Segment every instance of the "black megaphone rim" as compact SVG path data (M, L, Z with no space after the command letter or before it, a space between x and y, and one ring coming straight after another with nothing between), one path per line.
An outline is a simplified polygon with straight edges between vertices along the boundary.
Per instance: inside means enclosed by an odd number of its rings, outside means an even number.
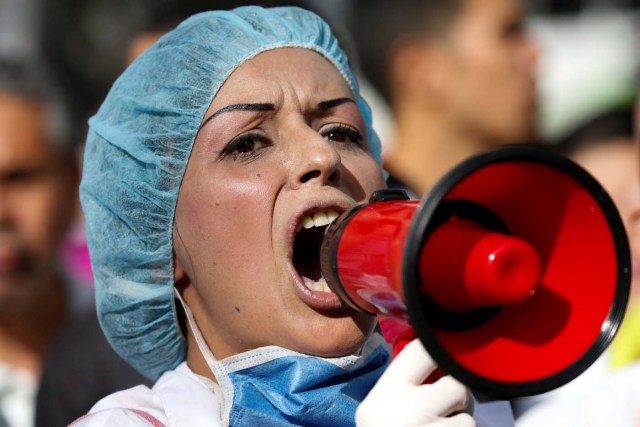
M539 147L531 145L510 145L496 148L470 158L456 166L439 181L422 201L410 225L409 236L422 236L418 239L407 239L403 259L403 289L410 322L418 337L434 359L443 370L471 388L479 396L489 399L503 399L540 394L560 387L577 377L596 361L612 341L624 316L630 287L630 252L626 233L617 209L607 192L592 176L576 163L546 147ZM440 343L423 311L419 289L420 279L418 268L410 269L405 266L416 265L428 232L428 227L438 208L452 188L466 177L484 166L498 162L510 162L514 161L531 161L557 168L573 177L597 200L610 228L618 262L617 281L613 303L601 330L596 339L582 357L561 371L548 377L532 381L516 382L506 382L489 379L470 371L456 361Z

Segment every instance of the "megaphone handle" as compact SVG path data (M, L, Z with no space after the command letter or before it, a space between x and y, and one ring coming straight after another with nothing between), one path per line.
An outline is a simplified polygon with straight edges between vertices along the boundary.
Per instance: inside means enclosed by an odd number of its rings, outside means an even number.
M398 322L392 319L379 316L379 321L383 335L387 341L392 344L392 358L396 357L404 347L416 338L415 330L410 325ZM429 384L433 383L447 374L439 368L436 368L425 380L422 384Z

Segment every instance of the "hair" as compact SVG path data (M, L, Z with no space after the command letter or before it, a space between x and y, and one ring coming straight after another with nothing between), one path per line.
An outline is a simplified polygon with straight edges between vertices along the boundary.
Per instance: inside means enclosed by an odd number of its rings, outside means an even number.
M635 134L636 142L640 144L640 91L639 89L634 109L635 115Z
M8 94L35 101L43 105L46 134L47 141L65 155L74 155L77 147L77 141L73 136L71 117L66 100L63 93L45 64L36 61L20 60L12 60L5 58L0 58L0 93Z
M212 10L228 10L243 6L258 5L264 7L289 6L296 6L310 9L304 1L288 0L218 0L214 2L207 0L175 0L177 1L159 2L151 6L147 24L141 29L144 31L166 32L172 29L184 20L197 13Z
M356 46L359 64L356 71L362 75L389 101L391 97L388 72L389 68L390 52L394 42L402 35L415 34L421 34L431 38L444 37L461 10L463 0L399 0L391 2L387 0L355 0L354 10L350 25L353 38Z
M634 130L633 106L626 106L610 110L593 117L580 125L552 146L562 154L570 156L581 149L595 146L621 139L629 139L630 143L633 140Z

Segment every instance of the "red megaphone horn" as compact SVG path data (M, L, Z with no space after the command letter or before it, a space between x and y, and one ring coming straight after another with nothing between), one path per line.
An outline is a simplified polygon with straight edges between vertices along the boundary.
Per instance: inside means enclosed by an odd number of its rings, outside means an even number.
M508 398L538 394L561 386L585 371L609 345L624 315L630 286L630 256L626 234L614 203L597 181L575 163L544 148L529 146L507 146L488 152L463 162L442 178L422 201L409 200L403 191L385 190L374 193L370 202L344 213L328 227L321 249L321 268L328 285L353 308L409 325L442 369L487 398Z

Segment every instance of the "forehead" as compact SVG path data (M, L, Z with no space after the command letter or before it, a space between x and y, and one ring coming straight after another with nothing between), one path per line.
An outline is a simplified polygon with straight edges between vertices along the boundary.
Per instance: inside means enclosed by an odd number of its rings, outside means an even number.
M16 95L6 94L0 94L0 162L4 164L15 162L21 159L32 158L48 158L51 154L51 148L46 139L46 135L44 115L44 107L37 101Z
M515 19L520 17L523 12L522 3L518 0L464 0L463 4L461 16L469 20L477 19L489 22L495 22L507 19Z
M613 175L625 175L630 171L628 167L621 168L620 165L631 161L632 167L636 163L634 158L635 148L631 138L619 137L621 138L610 138L599 143L593 143L577 149L572 157L589 168L600 169L607 169Z
M318 53L304 48L278 48L261 53L236 68L217 93L213 101L213 105L218 105L268 97L279 96L284 91L292 91L299 95L312 97L317 94L323 96L353 96L349 86L336 67Z

